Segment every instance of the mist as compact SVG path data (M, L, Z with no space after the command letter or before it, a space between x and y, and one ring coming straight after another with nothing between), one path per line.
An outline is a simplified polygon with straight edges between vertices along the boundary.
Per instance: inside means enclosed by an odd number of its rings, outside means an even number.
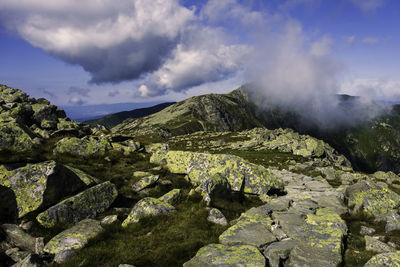
M372 119L387 111L387 107L376 102L367 96L362 95L344 100L339 94L341 87L339 81L340 76L346 73L347 67L331 55L332 39L326 35L311 41L303 31L301 26L297 21L289 20L280 30L260 35L257 47L248 63L245 76L248 84L245 89L251 101L256 104L259 109L260 113L267 113L274 110L294 114L304 127L317 127L321 130L332 130L339 127L349 127Z

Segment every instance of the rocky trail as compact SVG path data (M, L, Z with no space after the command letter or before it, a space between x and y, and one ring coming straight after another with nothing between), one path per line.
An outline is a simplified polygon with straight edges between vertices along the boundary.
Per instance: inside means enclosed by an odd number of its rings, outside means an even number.
M0 266L211 266L400 266L400 176L392 172L362 173L353 169L349 160L324 141L286 129L271 130L260 127L249 130L212 132L203 131L157 139L112 132L103 127L92 128L69 120L62 111L45 100L29 98L23 91L2 86L0 94Z

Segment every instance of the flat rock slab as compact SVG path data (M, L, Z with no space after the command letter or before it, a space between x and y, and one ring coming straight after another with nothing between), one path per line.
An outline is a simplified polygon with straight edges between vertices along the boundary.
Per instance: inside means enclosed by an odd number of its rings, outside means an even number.
M213 267L218 266L223 267L234 266L239 267L243 266L262 267L266 267L266 260L256 247L252 246L246 245L229 246L221 244L211 244L202 248L197 252L196 256L189 261L183 264L184 267Z
M173 189L159 198L158 199L163 202L173 205L177 203L182 194L181 191L181 189Z
M72 197L66 199L56 205L51 207L37 216L37 221L42 225L49 228L59 224L65 225L75 223L87 218L93 218L108 209L116 198L118 194L116 186L109 182L104 182L104 183L94 186Z
M85 219L74 226L60 233L51 239L44 247L44 251L51 254L55 254L62 253L66 251L74 250L79 249L85 246L90 239L95 237L102 232L103 228L100 226L100 222L92 219Z
M253 208L241 215L236 224L227 229L225 232L220 235L219 239L220 243L225 244L233 245L234 244L245 244L260 247L271 243L277 241L277 238L270 232L272 221L267 214L262 214L258 208Z

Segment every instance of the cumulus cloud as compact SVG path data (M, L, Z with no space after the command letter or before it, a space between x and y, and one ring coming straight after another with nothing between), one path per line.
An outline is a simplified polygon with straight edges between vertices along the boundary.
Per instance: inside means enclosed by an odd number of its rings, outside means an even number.
M76 94L84 97L88 97L91 90L88 88L84 88L75 86L71 86L68 90L68 92L67 92L69 95L74 94Z
M374 11L381 7L385 5L386 0L349 0L354 6L360 9L364 12L369 12Z
M10 28L16 29L22 37L35 46L43 49L67 62L80 65L91 74L93 83L116 82L138 78L149 72L157 70L175 47L183 30L190 21L194 19L192 11L180 5L178 0L157 0L150 3L146 0L136 0L132 1L120 0L62 0L58 1L30 0L14 1L6 0L0 2L0 10L12 14L3 22Z

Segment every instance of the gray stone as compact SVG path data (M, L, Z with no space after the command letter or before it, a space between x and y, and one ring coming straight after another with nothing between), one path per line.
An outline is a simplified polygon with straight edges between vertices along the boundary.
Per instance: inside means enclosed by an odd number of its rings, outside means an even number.
M213 223L223 225L227 225L228 223L225 217L221 211L215 208L213 208L209 211L209 215L207 219L207 220Z
M132 189L134 192L138 192L149 187L153 186L159 179L159 175L149 175L151 176L147 176L143 177L137 182L133 185L132 184Z
M365 267L393 267L400 266L400 251L395 251L397 252L384 253L376 255L369 260L364 266Z
M66 225L78 222L87 218L94 218L99 214L105 211L113 202L116 198L118 194L116 187L108 181L90 188L72 197L66 199L54 206L41 213L37 216L37 220L42 226L50 228L58 224Z
M54 254L55 255L61 253L65 255L69 253L64 251L76 250L85 246L89 240L95 237L103 231L103 229L98 221L91 219L86 219L81 221L77 224L71 228L67 229L53 237L44 247L44 251L50 254Z
M159 198L157 198L161 201L168 203L168 204L172 205L176 204L179 200L181 196L181 189L173 189Z
M235 267L247 266L256 267L266 267L266 261L263 255L259 251L256 247L252 246L246 245L229 246L221 244L211 244L202 248L197 252L196 256L189 261L183 264L184 267L217 267L215 266L224 267L232 266Z
M368 236L365 236L366 247L366 251L367 250L378 252L392 252L396 250L396 249L383 242L378 240L377 238Z
M101 221L101 225L109 225L119 222L118 217L117 215L111 215L104 217Z
M287 259L289 256L292 249L296 246L296 242L295 241L291 239L286 239L288 240L283 240L279 242L275 242L271 244L265 249L263 255L264 253L265 257L269 260L269 266L272 267L281 267L280 262Z
M19 227L17 225L11 224L3 224L1 227L4 231L6 235L6 240L13 245L23 250L26 250L33 253L40 254L42 253L43 249L43 238L37 238L33 237L24 231Z
M385 217L386 222L385 231L388 232L396 230L400 230L400 216L399 214L395 212L388 213Z
M360 233L362 235L370 235L374 234L376 230L375 229L363 226L361 226Z

